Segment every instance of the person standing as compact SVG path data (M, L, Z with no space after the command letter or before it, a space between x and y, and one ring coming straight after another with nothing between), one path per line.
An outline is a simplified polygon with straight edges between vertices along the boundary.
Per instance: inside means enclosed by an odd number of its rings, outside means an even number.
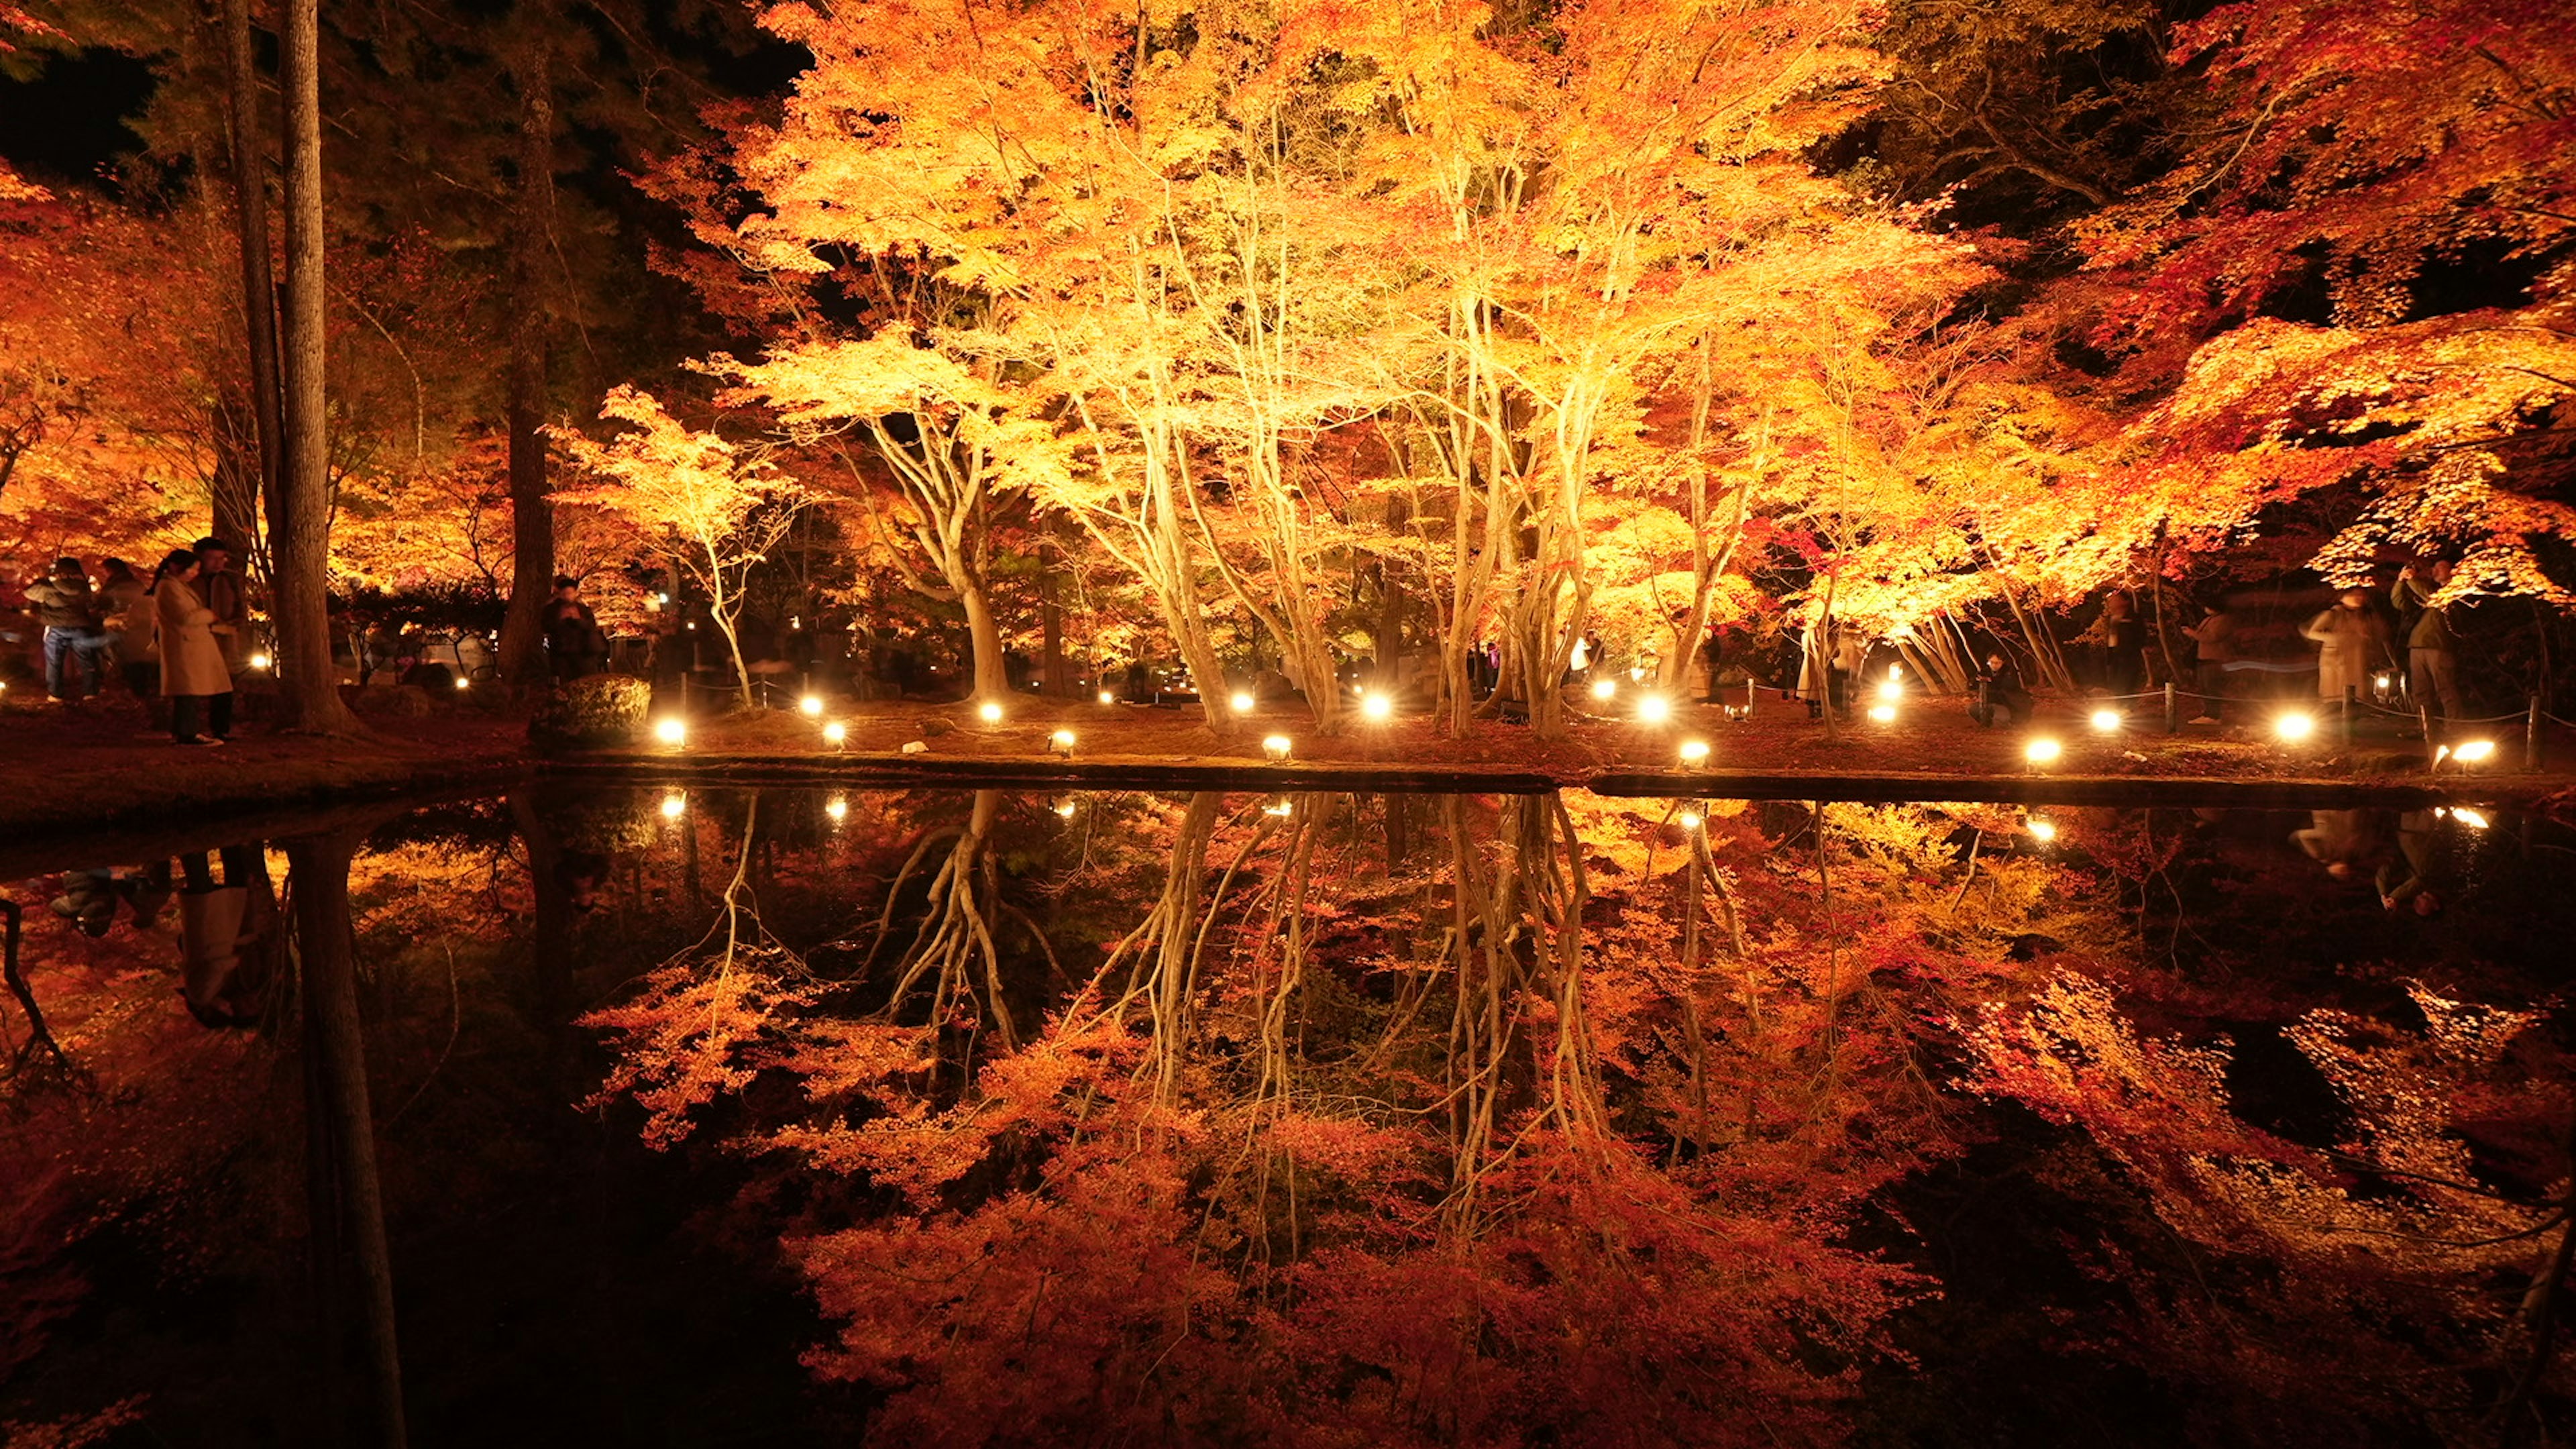
M559 685L603 672L608 644L592 609L580 597L580 581L568 575L554 578L554 593L540 616L553 677Z
M211 536L198 540L194 546L201 568L192 586L202 603L215 615L211 626L229 674L239 673L251 634L248 613L248 597L243 578L233 570L234 550L226 540ZM219 736L229 733L229 689L227 693L225 727L215 731Z
M2320 645L2318 698L2330 702L2345 700L2348 692L2357 695L2367 687L2372 655L2387 653L2387 634L2381 620L2371 612L2369 595L2361 589L2350 589L2341 595L2336 605L2315 616L2301 631L2303 637Z
M46 688L50 697L58 703L76 703L103 689L107 642L93 585L77 557L62 557L54 563L48 575L27 587L27 598L43 628L43 652Z
M2184 626L2182 633L2194 643L2196 682L2202 698L2201 714L2192 723L2219 723L2223 721L2227 665L2235 659L2234 620L2223 599L2209 606L2197 624Z
M230 721L233 679L213 630L216 617L192 586L201 571L200 555L187 549L170 553L157 568L151 590L156 646L161 662L161 692L171 703L171 728L174 741L182 745L221 746Z
M2444 719L2457 719L2466 714L2456 679L2454 639L2447 620L2447 605L2437 605L2431 601L2454 578L2454 566L2446 560L2431 564L2428 578L2419 576L2411 564L2399 570L2390 599L2402 618L2413 615L2406 636L2409 694L2419 705L2437 705Z
M2101 644L2103 666L2102 683L2107 694L2117 697L2137 694L2143 688L2145 669L2145 633L2132 596L2124 590L2115 590L2106 596L2098 632Z
M138 699L149 699L155 692L152 675L158 671L150 651L151 628L146 583L124 559L103 559L99 598L109 655L129 691Z

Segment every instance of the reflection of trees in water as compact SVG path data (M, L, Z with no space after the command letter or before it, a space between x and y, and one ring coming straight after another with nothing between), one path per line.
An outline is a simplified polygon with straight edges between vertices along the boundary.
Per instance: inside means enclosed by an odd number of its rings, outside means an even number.
M2195 973L2171 943L2260 925L2179 917L2214 909L2193 880L2206 844L2139 816L2063 817L2060 844L2043 850L2012 808L1849 805L1673 808L1579 797L1240 800L1131 798L1113 829L1084 828L1023 879L1083 979L1040 989L998 940L1007 798L935 821L887 864L872 986L761 967L719 1002L702 971L639 1015L601 1014L626 1060L660 1057L645 1095L659 1132L773 1069L804 1090L726 1109L725 1121L795 1174L811 1213L779 1224L839 1335L810 1362L893 1391L880 1430L892 1442L1091 1438L1464 1441L1519 1434L1650 1443L1799 1442L1846 1430L1854 1388L1900 1369L1890 1336L1938 1262L1954 1296L1996 1282L2046 1301L2062 1277L2119 1287L2071 1301L2117 1319L2080 1348L2239 1407L2265 1391L2348 1428L2419 1420L2416 1406L2297 1387L2344 1371L2458 1385L2480 1360L2534 1364L2491 1280L2558 1243L2564 1068L2524 1011L2499 1015L2428 989L2406 1013L2274 993L2241 966ZM2249 1121L2234 1095L2230 1020L2267 1012L2356 1127L2337 1141L2305 1143ZM1994 1192L2049 1205L2048 1233L2002 1260L1932 1255L1905 1224L1941 1176L1999 1155L2009 1166ZM949 1024L962 1012L1011 1025L982 1046ZM2172 919L2140 931L2141 880Z

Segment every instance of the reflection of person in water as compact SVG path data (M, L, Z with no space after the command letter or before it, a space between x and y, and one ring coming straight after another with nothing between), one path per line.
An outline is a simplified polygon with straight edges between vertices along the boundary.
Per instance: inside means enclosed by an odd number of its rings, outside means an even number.
M51 912L75 924L86 935L103 938L109 931L120 903L131 903L137 929L152 927L171 894L167 860L136 869L100 868L68 873L63 878L63 894L50 902Z
M2396 834L2397 852L2378 870L2376 883L2383 906L2391 911L2409 907L2419 916L2429 917L2443 909L2444 901L2434 884L2444 876L2448 853L2431 810L2414 810L2399 816Z
M553 872L557 882L564 890L566 902L575 912L586 914L596 910L599 904L598 893L609 877L610 863L606 856L587 851L566 849L559 853Z
M2323 864L2330 875L2338 879L2351 879L2381 848L2380 829L2372 811L2357 809L2312 811L2311 827L2293 833L2291 840L2307 854Z
M205 851L180 857L184 881L179 894L182 995L191 1014L203 1025L220 1028L252 1026L260 1016L271 974L271 958L278 928L277 905L261 846L256 843L220 849L221 885Z

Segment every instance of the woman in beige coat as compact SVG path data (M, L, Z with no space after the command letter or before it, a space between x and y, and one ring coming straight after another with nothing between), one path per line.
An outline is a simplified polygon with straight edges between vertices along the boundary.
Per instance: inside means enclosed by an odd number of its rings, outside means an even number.
M221 700L220 714L228 716L232 682L227 663L212 628L215 616L190 585L200 569L195 553L183 550L170 553L157 569L151 593L156 647L161 663L160 691L170 701L173 738L181 745L213 746L225 743L218 735L203 733L208 710Z
M2320 613L2301 630L2303 637L2320 645L2318 695L2325 702L2343 701L2348 690L2367 698L2372 666L2389 655L2386 627L2369 609L2369 596L2361 590L2348 590L2341 597L2337 605Z

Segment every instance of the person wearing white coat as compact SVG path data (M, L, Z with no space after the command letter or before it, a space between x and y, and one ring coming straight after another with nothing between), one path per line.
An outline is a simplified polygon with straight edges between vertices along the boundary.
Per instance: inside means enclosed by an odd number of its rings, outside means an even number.
M217 616L191 587L200 567L196 554L182 549L167 556L157 570L151 592L154 635L161 664L160 691L170 702L173 739L181 745L211 746L225 743L220 733L205 733L210 711L221 721L228 720L232 678L222 648L212 628Z

